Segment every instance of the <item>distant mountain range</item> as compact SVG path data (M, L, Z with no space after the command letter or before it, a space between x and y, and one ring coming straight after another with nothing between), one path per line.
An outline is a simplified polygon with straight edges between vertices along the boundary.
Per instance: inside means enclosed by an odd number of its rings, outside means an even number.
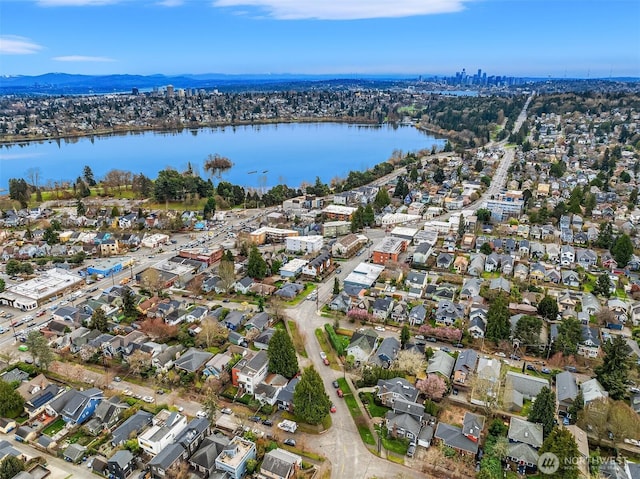
M208 74L168 76L158 74L146 76L138 75L86 75L59 73L49 73L36 76L0 76L0 94L82 94L91 93L128 92L137 87L140 91L172 85L176 88L218 88L222 90L234 90L255 88L260 86L289 85L296 83L319 82L365 82L395 82L405 80L415 80L415 77L395 75L379 76L345 75L307 75L285 74L263 75L240 75Z
M247 74L239 75L217 74L189 74L173 76L160 75L88 75L57 73L49 73L36 76L0 76L0 95L16 94L21 95L33 94L52 95L73 95L94 93L98 94L130 92L134 88L145 91L170 85L177 89L218 89L222 91L274 90L316 88L322 89L356 87L385 88L410 84L415 84L419 77L415 75L373 75L351 74L329 75L279 74ZM520 77L516 83L531 82L577 82L581 84L604 82L637 82L639 78L579 79L558 79L527 77ZM422 80L429 81L433 75L422 75Z

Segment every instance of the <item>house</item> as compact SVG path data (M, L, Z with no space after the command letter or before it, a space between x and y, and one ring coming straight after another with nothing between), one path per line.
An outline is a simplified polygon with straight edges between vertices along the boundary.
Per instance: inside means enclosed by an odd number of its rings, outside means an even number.
M571 265L575 262L575 250L573 246L569 245L562 245L560 252L560 262L561 266L567 267Z
M167 347L160 352L153 356L151 362L152 366L164 372L170 370L173 366L175 360L179 355L180 353L186 349L184 345L178 344L171 346Z
M506 410L517 411L521 410L525 400L533 400L539 393L542 388L550 386L547 379L510 371L507 371L505 378L505 385L503 397L503 402Z
M527 264L525 263L519 263L515 265L513 272L514 279L521 281L526 281L529 274L529 268Z
M351 338L350 343L346 350L346 355L352 355L355 359L356 363L362 363L366 362L373 351L378 337L378 335L373 329L366 329L363 331L356 331Z
M370 356L369 363L388 369L396 357L398 352L401 348L400 341L394 337L385 337L374 353Z
M556 398L557 410L560 415L566 415L569 409L573 404L578 394L578 386L574 375L568 371L564 371L556 375Z
M512 461L520 465L525 465L530 468L536 467L539 455L537 451L542 446L543 440L543 429L542 424L535 424L515 416L511 417L507 436L509 441L508 458Z
M77 463L81 461L84 456L86 452L86 447L76 443L72 443L63 451L63 456L65 460L73 463Z
M469 261L468 260L465 256L460 255L456 257L453 267L458 274L465 274L469 265Z
M125 450L118 450L107 462L107 467L110 477L117 479L126 479L133 471L136 467L135 457L133 455L129 450L123 449Z
M268 349L269 342L277 330L274 328L269 328L258 335L254 340L254 347L258 349L264 350Z
M42 412L47 404L55 398L63 390L58 385L51 383L42 373L29 381L23 382L16 390L23 398L25 402L24 408L31 419Z
M45 408L48 414L52 416L62 416L65 422L76 424L80 425L87 421L93 414L96 408L103 398L103 392L96 388L91 388L83 391L79 391L75 389L71 389L47 404Z
M232 369L232 383L236 386L240 388L246 393L253 394L256 387L263 381L267 374L268 358L266 351L262 350L251 357L246 357L240 360Z
M583 395L584 401L585 406L594 401L600 400L608 397L608 393L599 382L596 378L593 378L584 382L580 385L580 389Z
M242 294L248 294L251 287L254 281L251 277L245 276L239 280L234 283L233 287L235 292Z
M195 348L190 348L174 361L174 368L190 373L196 373L214 356L212 353Z
M573 270L561 270L561 281L563 285L574 288L580 288L580 280L579 276L577 272Z
M376 395L385 406L392 407L396 399L401 399L410 402L415 402L418 396L418 390L413 385L403 378L392 378L394 379L384 380L382 379L378 380Z
M581 478L586 479L590 477L589 467L590 455L587 433L576 425L570 425L568 426L562 426L571 433L578 447L579 454L577 463ZM640 477L640 468L636 465L635 469L636 475L630 477Z
M581 299L582 311L587 313L589 316L597 314L601 309L601 304L598 298L591 293L583 293Z
M577 248L576 251L576 260L577 264L587 270L587 271L597 264L597 253L590 249Z
M301 457L286 450L277 448L266 453L263 458L260 469L260 475L268 479L291 479L302 466L302 459Z
M419 325L423 324L426 318L427 314L426 307L422 304L418 304L411 309L408 316L409 322L412 326Z
M203 475L203 477L213 477L212 474L215 470L216 466L216 459L227 445L228 446L230 441L228 437L219 433L214 434L206 437L197 449L189 459L189 464L199 473Z
M436 350L430 359L426 370L427 374L440 374L444 379L448 380L452 374L455 362L455 358L446 352L440 350Z
M497 278L491 279L490 283L489 288L492 291L505 292L509 293L511 289L511 283L507 280L501 276Z
M420 433L426 418L424 410L424 405L398 399L394 402L393 411L388 411L385 415L385 422L388 434L394 437L402 437L408 440L412 444L416 444Z
M590 358L597 358L600 352L600 340L598 328L594 327L590 327L587 325L582 325L581 330L581 339L578 345L578 354Z
M410 297L419 298L424 294L424 289L427 283L427 274L424 272L411 270L407 275L405 281L405 285L410 289L408 294Z
M496 252L492 252L489 256L486 257L485 261L484 272L492 272L497 271L500 265L501 255L497 254Z
M470 278L465 281L460 292L459 296L461 300L466 300L478 296L483 282L481 278Z
M373 302L372 307L372 315L378 319L383 321L387 319L394 305L393 299L389 297L379 297Z
M145 429L152 424L153 414L140 410L127 419L117 428L112 433L112 438L111 442L112 446L116 447L122 444Z
M452 326L457 320L464 318L464 308L460 305L447 300L443 300L438 303L438 305L435 316L436 323L448 326Z
M266 312L263 311L258 313L248 320L245 326L246 330L255 329L260 332L264 331L266 327L270 324L270 315Z
M453 375L453 381L455 384L463 386L467 384L471 374L475 371L477 360L478 362L478 355L476 351L472 349L465 349L459 353L454 366Z
M481 253L477 253L479 254L472 255L470 263L467 269L468 274L474 277L479 277L485 269L486 256Z
M304 290L304 285L297 283L286 283L279 289L274 293L277 296L287 300L290 300L296 297L298 293Z
M479 316L475 316L469 320L469 325L467 330L471 336L475 339L479 339L484 338L486 330L486 320Z
M436 261L436 267L442 269L449 269L452 265L454 260L454 256L452 254L446 253L440 253L437 258Z
M216 469L227 472L233 479L241 479L245 474L248 460L256 458L256 447L255 443L237 436L235 436L222 450L215 461Z
M434 436L445 445L454 449L462 454L469 455L476 455L478 451L479 441L480 436L485 420L484 416L476 415L466 411L463 421L463 425L462 429L442 422L438 423Z
M154 478L162 478L168 475L172 469L176 468L180 461L181 461L189 456L182 445L178 443L173 443L166 446L146 464Z
M227 370L228 366L233 359L230 353L224 352L226 353L219 353L214 356L206 363L202 374L206 377L212 376L217 378L221 376Z
M231 331L238 331L242 325L246 318L245 313L237 310L232 310L224 317L223 324Z
M170 444L174 442L187 425L187 418L183 415L177 412L172 412L164 408L153 418L151 427L138 436L137 440L140 447L147 453L153 455L157 454Z
M0 418L0 433L7 434L15 429L16 429L17 425L16 421L12 419L6 418Z
M114 396L102 401L96 408L92 418L84 426L89 433L96 436L103 431L112 427L121 419L122 415L128 408L128 404L121 402L118 396Z
M296 386L300 379L299 377L293 377L286 386L279 391L276 398L276 402L278 409L293 412L293 396Z

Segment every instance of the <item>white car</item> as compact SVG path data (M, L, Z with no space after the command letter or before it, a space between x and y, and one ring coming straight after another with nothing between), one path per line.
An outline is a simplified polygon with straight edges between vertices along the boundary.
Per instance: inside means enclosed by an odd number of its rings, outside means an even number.
M148 403L152 403L154 402L154 398L151 396L144 396L142 399L143 401Z
M323 360L326 359L326 353L323 351L321 351L320 354L320 356Z
M204 411L200 410L196 412L196 417L201 418L206 418L207 416L207 415Z
M506 356L507 355L503 352L499 352L495 355L502 358L505 358Z
M374 329L377 331L382 332L384 332L386 330L385 327L380 326L376 326Z

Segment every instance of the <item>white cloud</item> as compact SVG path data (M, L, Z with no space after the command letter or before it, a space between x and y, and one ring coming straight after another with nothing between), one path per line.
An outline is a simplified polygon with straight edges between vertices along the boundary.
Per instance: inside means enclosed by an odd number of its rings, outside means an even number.
M6 36L0 36L0 54L15 55L34 54L41 50L43 47L26 38L18 36L4 35Z
M223 7L255 6L264 9L270 17L285 20L309 19L328 20L346 20L384 18L393 18L456 12L464 9L464 4L473 0L214 0L214 6Z
M92 56L72 55L67 56L62 56L51 58L55 61L66 62L114 62L115 60L111 58L105 57Z
M157 3L157 5L167 7L176 7L181 6L184 4L184 0L162 0Z
M122 0L37 0L36 3L41 6L45 7L68 6L98 6L118 3Z

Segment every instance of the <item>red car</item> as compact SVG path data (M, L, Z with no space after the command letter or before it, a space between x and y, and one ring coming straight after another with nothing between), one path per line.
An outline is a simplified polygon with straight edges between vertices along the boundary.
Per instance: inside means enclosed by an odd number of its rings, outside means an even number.
M330 412L332 413L336 413L337 409L335 405L332 403L330 408Z
M344 395L342 390L340 388L336 390L338 397L343 398Z
M324 365L329 366L330 364L329 360L326 358L324 358L323 361Z

